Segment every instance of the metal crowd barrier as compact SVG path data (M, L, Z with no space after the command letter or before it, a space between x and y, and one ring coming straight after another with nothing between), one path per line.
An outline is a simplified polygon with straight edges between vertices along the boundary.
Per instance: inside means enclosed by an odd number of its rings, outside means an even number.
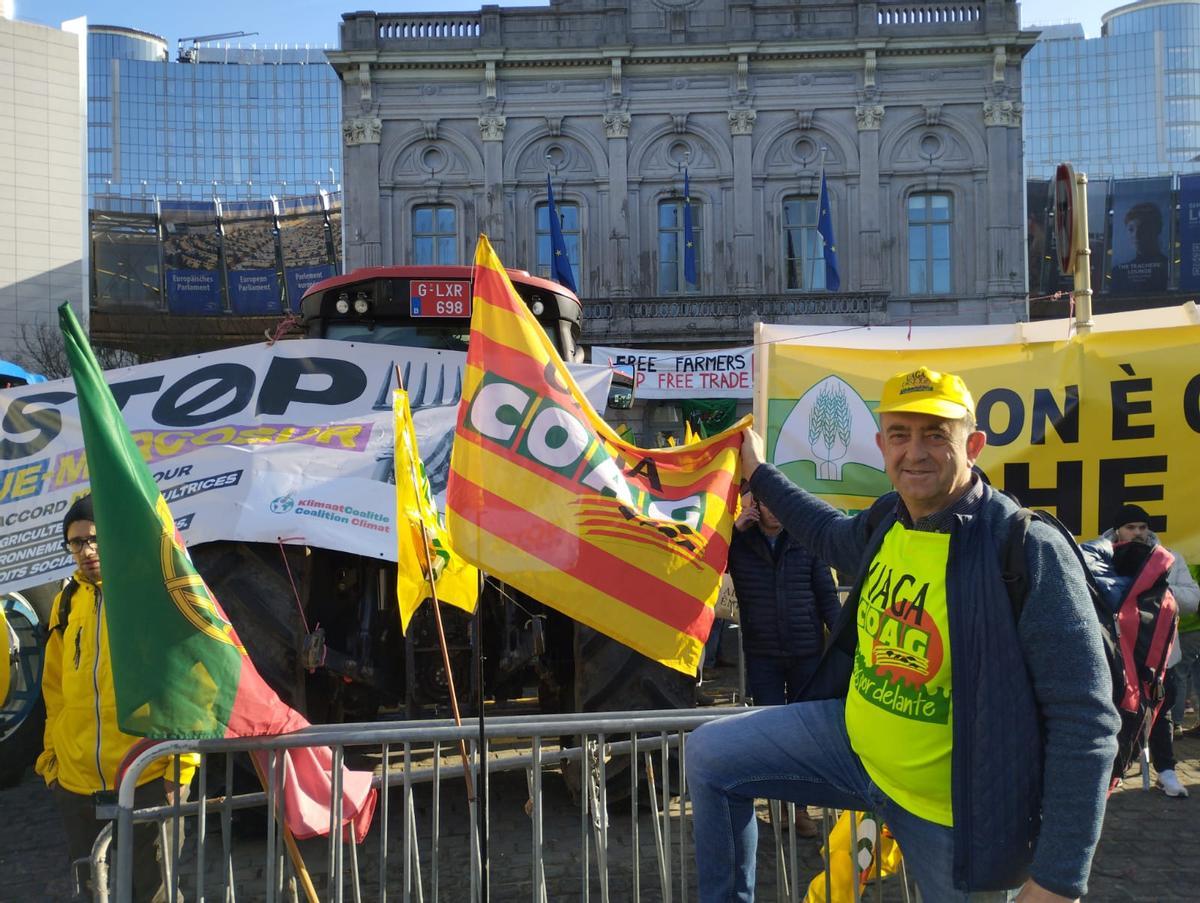
M701 724L745 710L738 708L493 717L484 724L420 721L318 726L280 737L232 740L164 741L141 753L124 773L115 807L100 815L116 820L97 839L90 862L93 900L129 902L132 890L132 833L135 822L152 822L187 828L183 854L172 844L163 862L168 900L329 900L470 901L528 899L541 903L567 896L582 900L687 903L696 893L688 791L684 777L688 734ZM360 846L343 838L340 786L336 783L328 837L296 843L312 881L306 893L304 878L285 852L282 822L266 814L282 810L277 783L284 748L331 746L336 777L349 753L356 768L373 767L380 795L371 832ZM769 900L769 878L773 865L776 900L799 903L819 865L804 871L800 853L813 860L817 841L801 841L795 834L795 806L771 801L767 839L759 845L759 897ZM135 811L133 802L138 776L155 758L199 751L194 801ZM269 751L263 791L233 794L236 754ZM468 805L457 741L466 740L477 799ZM222 757L225 793L209 796L215 757ZM825 848L835 813L825 811L820 820ZM238 831L239 813L256 811L256 821ZM900 875L901 898L889 890L892 899L910 901L907 879ZM883 901L884 882L876 881L867 896ZM830 871L825 868L825 900L831 900ZM521 813L513 810L513 792L524 799ZM509 827L494 835L498 812ZM858 848L857 831L852 829L850 851ZM510 832L514 816L524 831ZM852 899L861 899L856 880Z

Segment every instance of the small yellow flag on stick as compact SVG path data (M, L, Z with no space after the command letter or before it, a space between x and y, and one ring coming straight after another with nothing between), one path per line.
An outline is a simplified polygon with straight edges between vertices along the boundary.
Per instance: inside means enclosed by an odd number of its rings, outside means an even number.
M478 598L478 569L466 562L452 550L447 533L439 517L422 459L419 454L408 394L400 387L393 395L395 476L397 496L398 569L397 592L402 629L406 632L412 616L423 601L432 596L430 580L436 580L437 599L469 612L474 612ZM433 559L432 578L426 544Z

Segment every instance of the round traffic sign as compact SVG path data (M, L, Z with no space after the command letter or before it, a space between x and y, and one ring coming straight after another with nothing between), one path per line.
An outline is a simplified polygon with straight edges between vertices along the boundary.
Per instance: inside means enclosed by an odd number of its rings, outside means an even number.
M1057 256L1061 272L1065 275L1073 275L1078 248L1076 244L1079 238L1076 233L1075 224L1075 174L1072 166L1068 163L1062 163L1057 166L1054 187L1054 230Z

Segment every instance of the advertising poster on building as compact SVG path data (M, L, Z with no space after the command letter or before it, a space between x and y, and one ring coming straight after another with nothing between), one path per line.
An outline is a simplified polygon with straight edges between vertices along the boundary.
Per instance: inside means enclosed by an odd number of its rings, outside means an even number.
M1179 212L1179 288L1183 291L1193 291L1200 290L1200 173L1181 176L1178 202Z
M232 309L235 314L252 315L280 314L282 310L282 300L273 203L269 201L222 203L222 218L228 287Z
M1200 443L1200 315L1188 306L1095 316L1091 333L1071 332L1063 319L1020 324L950 327L880 327L820 337L800 327L761 325L756 331L762 361L756 382L756 422L764 423L768 458L800 486L847 510L861 510L892 487L875 440L878 424L874 411L886 379L922 366L960 374L975 397L977 422L988 438L978 464L990 483L1014 495L1024 505L1051 511L1080 539L1092 539L1109 526L1108 518L1124 503L1140 504L1152 515L1152 529L1190 561L1200 560L1200 473L1194 464Z
M284 200L282 214L279 219L280 241L286 284L289 310L298 311L300 299L310 286L336 273L322 197L290 199Z
M217 210L215 203L186 201L174 202L163 201L160 205L165 284L169 309L173 314L192 315L219 315L224 309Z
M162 308L161 275L159 261L159 238L156 218L152 215L92 210L89 217L93 302L100 309L139 307L154 310Z
M1161 292L1167 290L1169 269L1167 252L1171 236L1171 178L1119 180L1114 183L1113 197L1112 242L1109 273L1106 282L1109 290L1115 294Z
M631 365L634 369L634 399L650 399L752 398L753 390L753 347L685 351L640 349L605 346L592 346L592 363L607 366Z
M289 542L395 560L396 550L391 393L398 366L410 393L420 452L439 505L444 497L466 353L322 340L307 340L247 346L110 371L105 374L135 441L170 507L181 534L190 545L216 540ZM61 518L73 500L88 490L88 475L73 380L64 379L0 391L0 586L11 592L70 576L73 560L61 547ZM574 364L570 371L596 409L603 412L611 379L609 368Z

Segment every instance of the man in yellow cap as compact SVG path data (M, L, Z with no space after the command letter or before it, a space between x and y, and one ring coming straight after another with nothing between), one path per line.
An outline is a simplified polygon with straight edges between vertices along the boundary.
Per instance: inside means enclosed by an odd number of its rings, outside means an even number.
M976 429L973 398L960 377L922 367L887 380L880 405L876 440L895 490L856 516L847 516L797 487L764 459L761 438L748 429L743 446L743 469L751 490L768 504L787 530L821 559L857 577L816 673L795 704L754 710L701 727L688 743L688 766L701 901L753 900L757 838L754 797L879 812L896 837L925 903L953 901L1070 901L1082 897L1099 835L1119 726L1106 659L1081 564L1063 536L1041 522L1030 522L1025 544L1027 591L1017 619L999 559L1019 506L989 487L973 468L987 437Z

